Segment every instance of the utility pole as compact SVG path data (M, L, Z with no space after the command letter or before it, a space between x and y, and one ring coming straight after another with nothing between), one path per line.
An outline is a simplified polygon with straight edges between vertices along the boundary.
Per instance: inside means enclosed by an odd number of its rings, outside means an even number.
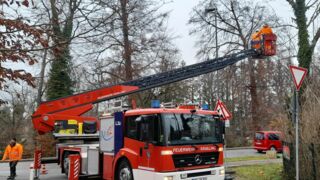
M205 15L207 15L209 13L213 12L214 14L214 20L215 22L214 21L215 31L215 58L218 58L219 56L218 40L218 36L217 19L217 9L215 5L209 5L213 7L210 7L205 9ZM212 89L213 83L213 74L211 73L210 72L208 82L210 89L210 95L214 96L213 95ZM217 82L219 82L219 76L217 76ZM218 97L220 92L219 90L219 86L218 88ZM212 107L213 105L213 101L212 101L211 105L212 103ZM211 99L213 99L212 97ZM219 100L219 97L218 98Z

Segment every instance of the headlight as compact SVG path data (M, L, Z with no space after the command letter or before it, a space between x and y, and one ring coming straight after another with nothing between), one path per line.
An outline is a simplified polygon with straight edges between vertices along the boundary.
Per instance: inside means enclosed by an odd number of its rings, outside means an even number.
M172 155L173 154L172 150L162 150L161 153L161 155ZM169 175L169 177L170 177L170 176Z
M225 170L224 169L220 169L219 171L219 175L225 175Z
M164 180L173 180L173 176L166 176L168 177L164 177Z
M223 147L219 147L218 150L220 152L224 151L223 150Z

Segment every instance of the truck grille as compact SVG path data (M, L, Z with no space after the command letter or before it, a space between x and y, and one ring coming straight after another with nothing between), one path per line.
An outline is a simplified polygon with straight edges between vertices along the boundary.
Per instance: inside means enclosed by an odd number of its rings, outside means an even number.
M206 153L188 154L183 154L175 155L171 156L173 157L174 164L176 168L187 167L205 165L209 165L216 164L218 160L219 154L219 152L209 152L211 153Z

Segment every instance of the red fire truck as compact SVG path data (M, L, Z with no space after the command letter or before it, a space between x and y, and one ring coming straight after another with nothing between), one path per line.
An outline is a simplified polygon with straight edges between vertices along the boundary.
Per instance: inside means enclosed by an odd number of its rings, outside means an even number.
M217 112L199 109L195 107L191 109L173 108L161 108L139 109L129 110L123 113L121 112L116 113L112 116L105 116L100 119L100 151L103 152L103 179L154 179L159 180L168 179L224 179L223 154L223 123Z
M148 89L168 84L222 69L248 57L255 56L272 56L276 51L269 51L250 49L227 56L198 63L173 70L114 85L54 100L41 103L32 117L35 129L41 134L53 132L55 137L59 142L57 146L57 161L60 165L63 173L69 174L69 177L76 175L82 177L95 176L101 179L114 180L138 180L142 179L159 180L178 180L182 179L195 180L224 179L223 152L223 144L224 124L223 119L217 112L199 108L195 106L180 106L173 108L161 108L158 103L154 103L153 107L148 109L116 110L99 118L83 116L86 112L91 110L94 104L104 101L111 100ZM76 171L70 171L72 157L77 157L80 169ZM275 37L271 44L275 45Z

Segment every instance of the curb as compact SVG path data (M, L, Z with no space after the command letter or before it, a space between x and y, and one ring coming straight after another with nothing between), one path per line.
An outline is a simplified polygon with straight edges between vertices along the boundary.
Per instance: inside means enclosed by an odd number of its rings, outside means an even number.
M246 147L238 147L226 148L226 150L237 150L250 149L254 149L254 147L252 146L248 146Z
M282 159L269 159L265 160L257 160L243 161L233 162L229 162L224 164L227 168L230 167L248 166L255 165L272 164L282 163L283 162Z

